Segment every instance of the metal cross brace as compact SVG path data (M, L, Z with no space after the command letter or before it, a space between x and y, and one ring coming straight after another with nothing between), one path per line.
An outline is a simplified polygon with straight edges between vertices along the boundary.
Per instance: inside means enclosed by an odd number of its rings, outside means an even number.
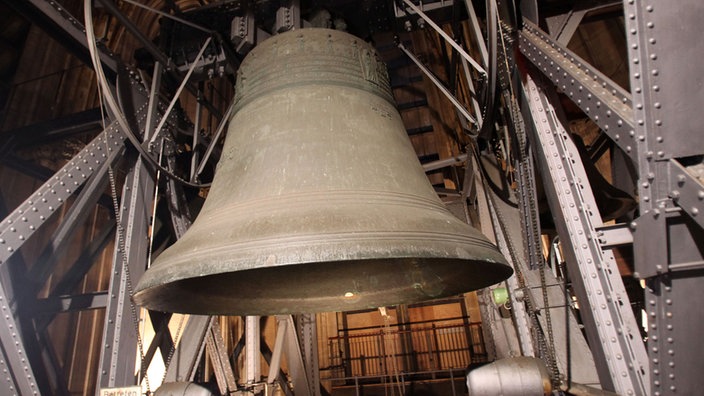
M613 255L608 251L602 251L595 230L602 222L581 161L572 141L543 87L529 74L523 84L535 130L534 138L547 195L561 241L566 247L567 261L584 318L588 336L603 386L625 395L648 395L648 363L647 354Z

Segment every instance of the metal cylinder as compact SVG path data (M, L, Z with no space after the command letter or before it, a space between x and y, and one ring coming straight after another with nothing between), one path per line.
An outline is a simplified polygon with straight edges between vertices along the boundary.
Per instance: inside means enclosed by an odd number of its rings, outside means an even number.
M537 358L529 357L515 357L502 359L470 371L467 377L467 385L470 396L502 395L507 396L546 396L552 394L552 386L547 370L543 361Z
M161 254L136 287L135 301L151 309L200 314L237 314L260 315L349 310L413 302L462 293L499 282L513 273L501 255L483 236L448 212L436 195L418 161L392 97L385 67L372 47L360 39L343 32L324 29L300 29L271 37L249 53L238 71L235 111L210 193L200 215L182 239Z

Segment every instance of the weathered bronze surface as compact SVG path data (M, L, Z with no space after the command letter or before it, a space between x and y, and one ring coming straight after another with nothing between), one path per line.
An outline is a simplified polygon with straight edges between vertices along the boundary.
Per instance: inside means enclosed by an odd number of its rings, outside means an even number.
M324 29L302 29L275 36L256 47L244 60L238 74L236 106L215 180L201 214L183 238L160 255L136 288L135 301L153 310L203 314L263 315L326 311L343 311L421 301L482 288L507 278L512 272L496 248L479 233L450 214L437 197L417 159L391 95L386 70L371 46L350 34Z

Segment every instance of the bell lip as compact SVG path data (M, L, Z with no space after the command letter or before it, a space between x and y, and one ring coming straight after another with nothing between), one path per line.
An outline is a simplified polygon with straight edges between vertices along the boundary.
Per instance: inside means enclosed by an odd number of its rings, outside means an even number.
M135 303L151 310L202 315L269 315L349 311L425 301L461 294L483 288L502 281L513 274L512 267L500 262L451 258L417 258L402 257L315 263L304 263L283 267L270 267L187 278L139 289L133 296ZM359 290L352 290L344 284L338 285L335 280L343 277L350 279L360 279ZM429 282L420 282L409 273L417 269L428 272ZM362 278L374 279L377 275L382 278L376 288L367 290L371 284ZM363 273L368 270L379 272L372 276ZM323 286L323 292L316 293L315 288ZM314 280L306 281L310 276Z
M188 233L156 258L153 265L145 272L134 290L138 291L165 283L224 273L245 271L266 268L283 268L296 265L330 263L357 262L369 260L458 260L507 264L506 259L493 244L477 231L448 214L448 221L455 220L467 234L423 230L411 231L390 230L361 232L354 230L346 230L328 234L270 235L264 238L246 241L238 240L232 243L218 246L207 245L206 241L193 241L196 225L192 226ZM186 250L186 245L200 247Z

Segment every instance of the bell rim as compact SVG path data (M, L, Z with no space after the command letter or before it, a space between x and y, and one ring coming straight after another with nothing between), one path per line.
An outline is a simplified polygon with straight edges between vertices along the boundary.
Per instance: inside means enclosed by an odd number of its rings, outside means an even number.
M283 270L278 267L264 267L247 270L215 273L199 277L193 277L140 289L133 296L136 303L150 309L158 311L205 315L267 315L349 311L412 303L458 295L483 288L502 281L513 273L512 267L497 261L434 257L428 258L394 257L351 260L343 260L335 262L301 263L287 266L287 272L291 287L272 286L270 273ZM402 278L410 276L418 263L424 266L423 271L429 271L430 279L437 275L434 270L440 268L442 290L435 292L422 291L415 282L395 283L381 282L384 287L365 285L371 288L346 297L347 289L342 285L338 292L304 297L305 290L318 286L320 282L307 282L296 279L313 268L327 267L335 274L344 273L347 279L359 279L367 269L377 278L382 270ZM253 285L264 292L262 296L251 295L237 291ZM227 296L218 295L212 291L224 284L234 293ZM327 279L330 284L335 284L335 277L322 272L317 274L318 279ZM292 270L300 273L292 276ZM290 295L281 294L292 290ZM392 270L402 266L400 271ZM278 283L289 281L285 278Z

